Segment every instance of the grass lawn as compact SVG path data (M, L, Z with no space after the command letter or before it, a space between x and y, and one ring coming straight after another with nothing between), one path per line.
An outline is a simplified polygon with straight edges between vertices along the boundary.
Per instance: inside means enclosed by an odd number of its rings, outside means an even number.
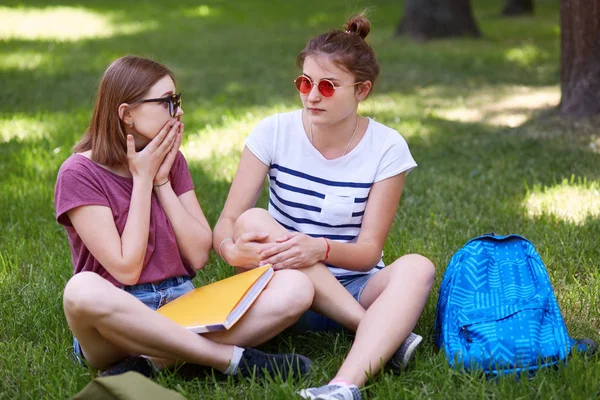
M62 311L62 289L73 272L66 233L54 220L53 191L57 171L88 124L99 79L106 66L115 58L130 53L150 56L169 65L179 78L178 87L184 94L186 135L182 149L189 162L198 198L212 226L216 222L235 171L245 136L260 119L275 112L295 109L301 105L291 81L298 75L294 59L310 36L341 25L349 14L369 4L363 0L240 2L182 0L175 2L142 0L137 6L117 0L3 0L0 13L0 398L66 398L80 390L95 374L74 364L70 348L72 339ZM558 1L537 0L535 18L501 19L501 1L474 0L474 12L485 37L418 44L391 37L403 8L400 1L378 0L371 10L372 32L369 38L383 70L372 97L361 106L361 112L400 131L406 138L419 167L407 177L405 191L385 249L387 261L415 251L432 259L438 268L437 280L416 331L426 338L410 370L400 376L382 374L372 379L362 393L365 399L426 398L597 398L600 388L600 358L573 358L567 367L541 371L531 380L508 377L491 382L479 375L452 371L433 344L433 325L439 285L450 256L471 237L490 231L520 234L532 240L546 264L572 337L600 337L600 144L599 121L564 122L547 112L559 102L559 48ZM156 381L190 398L240 399L293 398L296 389L325 383L335 372L352 342L348 335L308 334L300 336L282 336L263 347L272 351L296 351L315 360L315 373L308 380L283 384L278 380L261 383L214 378L186 380L172 374L162 374ZM213 255L210 262L194 281L200 285L231 274L232 270ZM266 206L266 191L259 202Z

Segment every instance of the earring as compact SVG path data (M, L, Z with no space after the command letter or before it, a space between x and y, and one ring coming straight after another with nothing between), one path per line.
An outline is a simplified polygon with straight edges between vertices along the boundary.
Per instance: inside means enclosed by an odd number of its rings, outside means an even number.
M132 128L134 127L134 122L132 121L130 121L128 125L131 129Z

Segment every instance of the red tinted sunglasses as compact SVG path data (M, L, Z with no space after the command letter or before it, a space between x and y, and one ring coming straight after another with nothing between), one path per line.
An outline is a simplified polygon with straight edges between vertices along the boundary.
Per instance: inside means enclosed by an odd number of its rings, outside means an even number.
M349 85L341 86L336 86L334 83L327 79L322 79L318 82L313 82L309 77L302 75L296 78L294 82L297 89L301 94L309 94L311 91L313 86L316 85L320 94L324 97L328 98L334 95L336 89L341 88L354 86L364 82L357 82L353 84Z

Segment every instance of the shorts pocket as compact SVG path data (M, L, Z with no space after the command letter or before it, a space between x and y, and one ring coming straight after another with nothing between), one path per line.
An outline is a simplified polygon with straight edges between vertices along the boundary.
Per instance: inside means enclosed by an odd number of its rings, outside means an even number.
M160 292L138 292L130 293L133 295L139 300L147 306L153 310L156 310L160 305L161 299Z

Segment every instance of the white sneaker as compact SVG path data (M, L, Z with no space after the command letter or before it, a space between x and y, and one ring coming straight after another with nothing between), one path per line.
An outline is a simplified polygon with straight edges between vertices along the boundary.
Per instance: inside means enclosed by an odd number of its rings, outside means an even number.
M304 389L297 393L304 399L317 400L361 400L361 395L357 385L329 384L320 387Z

